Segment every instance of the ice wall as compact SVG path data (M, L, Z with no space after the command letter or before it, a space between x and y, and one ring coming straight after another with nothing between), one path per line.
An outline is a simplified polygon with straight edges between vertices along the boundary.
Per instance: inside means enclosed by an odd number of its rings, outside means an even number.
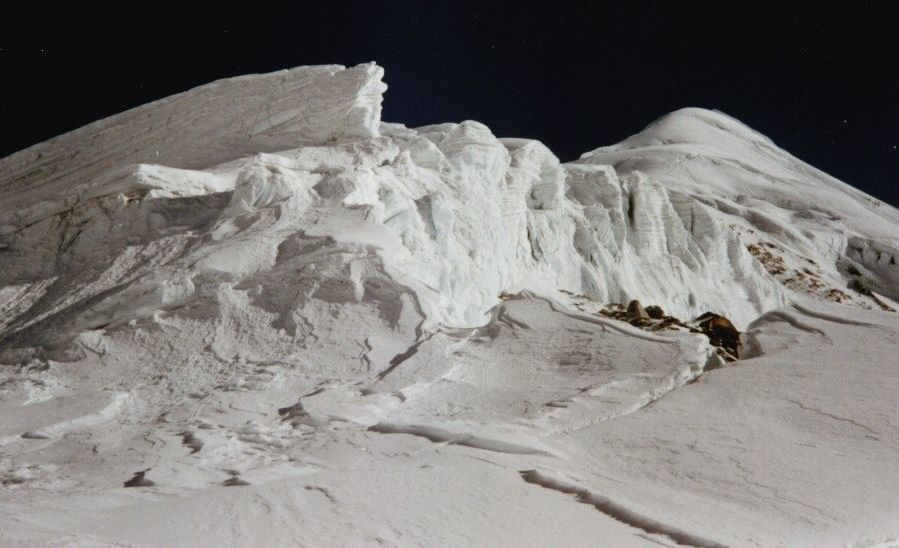
M710 310L730 317L740 328L799 293L869 306L877 301L845 292L849 259L867 276L866 287L889 288L896 278L888 249L895 249L896 210L867 203L864 195L804 165L735 120L699 108L680 111L616 146L592 152L576 163L562 164L541 142L497 137L483 124L471 121L414 128L379 122L383 69L372 64L346 69L337 66L309 67L221 81L103 120L1 160L0 283L7 317L4 341L13 346L56 343L84 331L202 302L223 302L242 292L276 317L271 325L298 337L311 302L374 304L390 322L421 322L416 331L439 325L476 326L505 293L527 290L549 296L562 289L605 303L638 299L686 319ZM853 256L845 252L849 242L867 242Z

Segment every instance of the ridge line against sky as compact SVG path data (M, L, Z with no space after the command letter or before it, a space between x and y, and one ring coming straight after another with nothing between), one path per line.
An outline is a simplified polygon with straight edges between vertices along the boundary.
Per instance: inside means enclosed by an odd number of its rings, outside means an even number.
M376 61L387 69L383 120L412 126L467 119L482 121L497 135L540 139L565 162L595 148L620 141L666 113L691 105L724 111L771 138L779 146L816 167L888 203L899 206L899 71L892 70L899 47L891 37L899 19L899 4L863 2L841 7L780 6L766 3L740 4L723 9L711 3L607 3L587 9L577 4L493 3L487 6L467 1L430 3L426 10L414 2L373 3L332 2L327 5L236 11L195 8L157 9L111 21L108 13L82 8L63 11L51 20L24 17L0 41L0 157L102 118L223 77L303 65Z

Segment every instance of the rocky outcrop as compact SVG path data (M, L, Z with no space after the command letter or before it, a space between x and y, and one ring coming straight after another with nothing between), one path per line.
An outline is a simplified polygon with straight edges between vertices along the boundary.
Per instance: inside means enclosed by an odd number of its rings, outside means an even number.
M707 312L697 318L695 322L700 329L709 339L712 345L720 348L727 354L726 358L739 359L739 348L741 344L740 333L728 319L723 316L713 313Z
M638 300L632 300L626 307L618 303L612 303L597 311L600 315L629 323L634 326L649 331L681 331L704 335L708 338L711 345L717 348L718 354L723 360L729 362L736 361L739 357L739 350L741 343L740 333L730 320L723 316L709 312L703 314L691 322L686 322L674 316L665 315L661 307L654 305L648 306L644 309ZM569 293L568 295L583 300L583 296L574 295ZM578 309L583 311L583 306L575 305Z
M642 306L638 300L632 300L628 305L626 311L626 316L629 321L637 321L647 319L649 319L649 316Z

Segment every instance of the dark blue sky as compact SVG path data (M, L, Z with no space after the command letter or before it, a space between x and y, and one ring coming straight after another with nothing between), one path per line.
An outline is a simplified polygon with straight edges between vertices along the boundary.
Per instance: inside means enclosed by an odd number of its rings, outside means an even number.
M620 2L570 3L414 2L328 2L313 7L297 2L281 7L246 3L241 10L215 3L204 10L147 5L124 12L42 9L46 12L4 20L0 35L0 155L4 155L92 121L217 78L307 64L336 63L351 65L373 59L386 68L387 91L383 119L411 125L472 119L487 123L497 135L542 139L562 160L572 160L587 150L621 140L663 114L685 106L716 108L739 118L802 159L893 205L899 204L899 3L850 2L840 8L752 3Z

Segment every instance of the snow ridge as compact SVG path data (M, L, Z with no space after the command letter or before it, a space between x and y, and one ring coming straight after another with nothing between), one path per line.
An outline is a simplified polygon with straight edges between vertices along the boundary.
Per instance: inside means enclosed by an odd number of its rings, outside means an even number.
M377 137L382 95L386 88L382 81L383 68L371 63L348 69L338 65L302 67L261 75L250 75L218 81L129 110L36 145L0 160L0 190L3 194L0 217L25 206L31 206L56 192L69 196L81 185L111 171L133 164L150 163L179 168L202 169L258 152L270 152L309 145Z

